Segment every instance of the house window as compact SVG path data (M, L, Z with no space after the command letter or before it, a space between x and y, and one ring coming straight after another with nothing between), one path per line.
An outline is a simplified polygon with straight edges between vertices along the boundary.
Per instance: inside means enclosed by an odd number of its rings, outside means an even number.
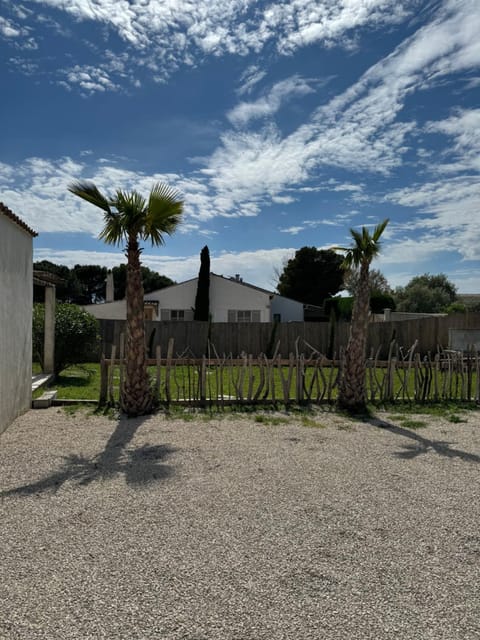
M193 320L193 311L188 309L160 309L160 319L163 321L189 321Z
M261 314L260 310L228 310L228 322L261 322Z

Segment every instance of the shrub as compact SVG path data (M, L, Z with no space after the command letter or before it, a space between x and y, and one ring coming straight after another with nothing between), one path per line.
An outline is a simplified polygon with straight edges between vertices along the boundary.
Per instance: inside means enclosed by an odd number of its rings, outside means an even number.
M57 375L70 365L85 362L86 358L98 347L99 340L98 321L94 316L76 305L57 303L55 313L55 341L54 374ZM44 318L45 314L44 305L36 303L33 310L33 356L40 364L43 371L44 365Z
M370 300L370 308L373 313L379 314L383 313L385 309L390 309L394 312L396 307L393 297L387 294L379 293L372 293Z
M466 305L459 302L453 302L455 303L452 303L446 308L446 312L450 314L453 313L466 313Z
M351 318L353 307L353 297L335 297L324 300L324 310L326 314L330 316L333 308L333 310L337 319L350 320Z

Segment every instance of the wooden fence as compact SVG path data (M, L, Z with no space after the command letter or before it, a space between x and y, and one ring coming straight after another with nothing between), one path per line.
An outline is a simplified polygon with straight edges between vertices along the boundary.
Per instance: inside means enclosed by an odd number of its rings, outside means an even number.
M184 322L157 322L147 321L146 326L146 344L150 357L155 358L158 345L165 354L171 337L175 343L175 356L190 355L198 358L206 354L209 341L215 345L219 354L232 354L237 357L244 351L257 357L263 353L272 356L272 347L279 341L281 353L294 352L298 339L302 351L313 349L330 356L341 351L348 343L349 323L339 322L334 324L306 322L278 323L230 323ZM433 317L391 322L372 322L369 326L367 352L380 349L379 357L386 359L392 339L406 348L417 342L417 351L423 355L436 352L438 348L449 348L449 329L471 329L480 328L480 313L454 314L444 317ZM125 321L115 320L100 320L100 327L102 339L101 349L96 359L103 353L111 357L113 345L119 355L121 333L125 332Z
M338 359L329 359L313 349L309 354L299 353L298 348L286 358L280 355L278 342L272 359L262 355L256 357L243 353L241 357L226 356L220 357L211 343L209 355L201 358L186 357L174 358L174 342L172 338L168 345L166 357L162 357L161 346L157 347L155 358L147 360L158 405L181 404L199 406L238 404L317 404L334 402L337 396L339 379L342 365L342 353ZM416 351L418 342L405 352L394 340L390 345L387 361L379 359L379 349L367 359L366 389L368 402L377 403L399 401L418 402L459 401L480 402L480 359L477 351L462 353L440 350L432 356L422 356ZM111 358L101 360L101 403L117 404L124 375L124 358L117 358L114 346Z

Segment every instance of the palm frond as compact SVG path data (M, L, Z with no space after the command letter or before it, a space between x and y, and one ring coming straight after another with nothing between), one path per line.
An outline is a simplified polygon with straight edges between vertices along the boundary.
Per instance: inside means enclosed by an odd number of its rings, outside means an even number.
M72 183L68 186L68 190L75 195L100 208L110 214L112 204L99 190L94 183L86 181L79 181Z
M374 230L372 237L375 242L378 242L382 234L389 222L389 217L382 222L377 225Z
M156 183L150 193L147 212L144 223L142 234L143 239L150 239L153 245L159 246L164 244L164 235L171 235L176 229L181 222L183 210L183 201L179 192L168 185L164 183Z
M99 234L99 238L105 241L107 244L118 245L127 238L127 231L124 225L121 215L117 212L111 212L110 214L106 213L104 216L105 224L103 229Z

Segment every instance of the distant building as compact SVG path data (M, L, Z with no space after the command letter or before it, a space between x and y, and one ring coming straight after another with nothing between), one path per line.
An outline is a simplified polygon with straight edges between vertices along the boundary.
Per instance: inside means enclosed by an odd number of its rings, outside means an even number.
M229 278L210 273L210 312L213 322L268 322L277 321L281 322L304 321L303 304L256 286L243 282L239 275ZM146 294L144 303L145 317L149 320L172 321L186 321L193 320L194 308L198 277ZM99 319L115 319L124 320L126 316L126 300L120 300L99 304L86 305L84 308Z

